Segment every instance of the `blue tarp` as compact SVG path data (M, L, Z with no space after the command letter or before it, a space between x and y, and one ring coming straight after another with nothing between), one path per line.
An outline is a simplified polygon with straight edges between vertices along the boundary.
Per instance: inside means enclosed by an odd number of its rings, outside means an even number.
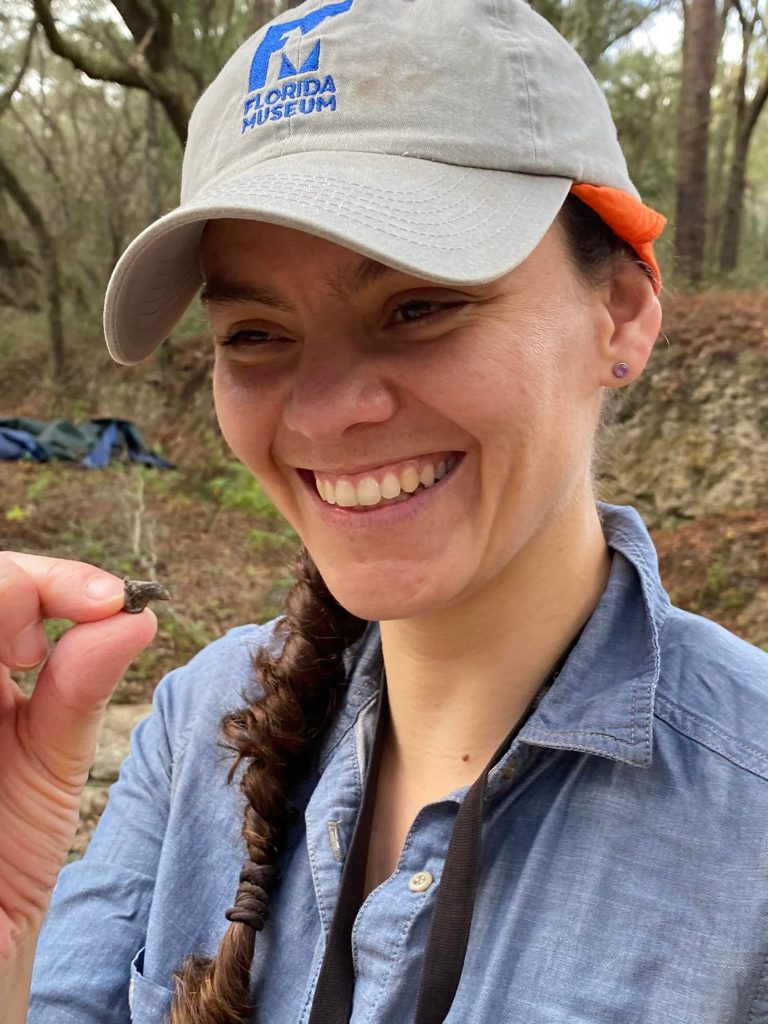
M78 426L63 420L49 422L20 418L0 418L0 460L23 460L41 462L58 459L73 461L86 468L102 468L111 461L126 461L164 469L176 469L174 465L147 448L136 425L124 419L96 418Z

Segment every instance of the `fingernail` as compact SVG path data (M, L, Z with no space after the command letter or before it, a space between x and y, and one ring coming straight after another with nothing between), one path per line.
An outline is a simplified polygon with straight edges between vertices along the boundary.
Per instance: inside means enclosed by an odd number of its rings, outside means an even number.
M22 669L33 668L43 660L47 653L47 640L44 632L39 623L34 623L23 631L16 640L13 646L13 654L15 665Z
M96 575L91 578L86 585L85 590L86 595L93 600L106 602L115 600L115 599L124 595L124 586L122 582L114 576L106 575Z

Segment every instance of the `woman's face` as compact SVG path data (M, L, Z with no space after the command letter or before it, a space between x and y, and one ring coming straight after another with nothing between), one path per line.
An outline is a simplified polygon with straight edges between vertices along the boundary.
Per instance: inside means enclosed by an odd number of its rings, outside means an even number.
M569 263L557 222L526 261L499 281L479 286L444 286L392 270L337 245L288 228L252 222L218 220L207 224L202 245L206 302L216 343L214 394L220 426L233 452L253 473L308 548L332 593L350 612L367 619L383 620L428 614L466 599L507 571L518 553L589 487L589 465L602 388L608 381L602 342L613 326L597 291L587 287Z

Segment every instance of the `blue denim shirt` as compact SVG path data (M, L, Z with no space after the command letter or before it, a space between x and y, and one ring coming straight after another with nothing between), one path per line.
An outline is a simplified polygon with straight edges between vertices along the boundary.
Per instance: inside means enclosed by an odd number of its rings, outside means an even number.
M488 779L481 876L464 969L448 1023L513 1021L529 1024L766 1024L768 1017L768 656L716 624L673 607L661 585L653 543L635 509L598 504L606 540L615 553L606 590L561 673ZM147 1024L161 1021L171 1002L172 972L193 949L213 953L228 924L223 912L232 902L243 857L241 794L225 780L230 757L216 744L219 717L241 703L241 691L252 679L251 656L262 644L274 644L273 624L236 628L158 684L152 715L135 729L130 750L87 854L61 872L38 949L28 1024ZM379 626L373 622L348 660L351 681L347 696L300 791L300 814L288 835L281 884L272 897L272 917L257 938L251 988L261 1023L306 1023L358 806L374 721ZM394 874L368 896L356 918L352 939L356 977L352 1024L403 1024L412 1018L423 951L449 838L465 786L424 807L415 818ZM433 884L408 887L413 875L429 871Z

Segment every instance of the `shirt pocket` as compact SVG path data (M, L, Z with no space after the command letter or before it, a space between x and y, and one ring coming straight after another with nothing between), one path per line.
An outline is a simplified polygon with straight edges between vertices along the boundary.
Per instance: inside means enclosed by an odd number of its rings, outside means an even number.
M129 1005L132 1024L163 1024L167 1019L173 995L172 991L160 985L145 978L142 972L145 947L142 947L135 956L130 966Z

